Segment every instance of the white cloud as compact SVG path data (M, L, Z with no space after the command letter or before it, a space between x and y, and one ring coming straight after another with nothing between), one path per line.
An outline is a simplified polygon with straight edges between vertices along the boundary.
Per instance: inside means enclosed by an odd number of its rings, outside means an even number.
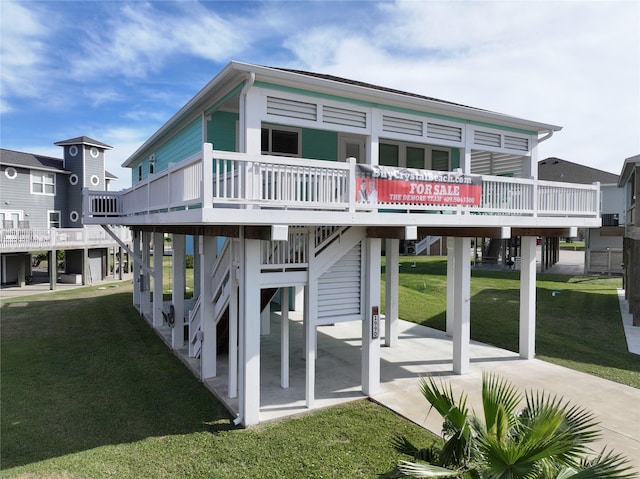
M94 30L86 29L86 38L81 44L83 53L72 60L72 73L75 78L86 79L101 76L143 78L161 70L168 60L179 55L188 55L214 61L218 61L245 47L246 40L234 26L200 4L191 2L167 3L163 5L172 11L162 11L157 3L144 2L136 2L127 4L115 4L119 9L109 11L104 29Z
M599 168L616 171L624 158L640 151L640 35L639 30L640 4L634 2L402 2L378 4L385 20L369 28L354 30L338 35L335 26L319 27L298 34L286 44L309 69L396 88L538 121L561 125L565 128L541 147L541 157L553 155Z
M9 0L0 2L0 56L1 60L0 77L2 88L2 111L7 112L12 109L11 100L12 96L31 97L37 97L40 93L44 84L48 83L45 71L47 62L46 52L47 48L47 39L50 33L48 26L38 12L30 9L33 4L16 2Z

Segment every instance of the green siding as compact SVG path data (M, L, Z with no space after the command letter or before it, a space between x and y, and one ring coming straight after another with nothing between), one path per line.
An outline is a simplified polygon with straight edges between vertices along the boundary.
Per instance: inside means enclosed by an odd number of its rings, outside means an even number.
M236 113L217 111L212 114L211 120L207 123L207 142L211 142L216 150L229 151L236 151L236 123L240 116Z
M155 153L156 159L155 171L158 172L167 169L169 162L175 163L180 161L201 150L203 141L202 140L201 119L197 118L174 135L170 139L157 149ZM146 169L148 174L148 166Z
M329 131L302 128L302 156L305 158L337 161L338 153L338 133Z
M454 170L460 167L460 150L457 148L452 148L451 151L451 169Z
M168 168L169 163L176 163L196 153L202 149L202 134L201 119L197 118L179 131L155 150L154 154L156 159L155 168L155 174ZM145 180L149 175L149 155L131 165L132 185L138 184L138 168L142 163L142 180Z

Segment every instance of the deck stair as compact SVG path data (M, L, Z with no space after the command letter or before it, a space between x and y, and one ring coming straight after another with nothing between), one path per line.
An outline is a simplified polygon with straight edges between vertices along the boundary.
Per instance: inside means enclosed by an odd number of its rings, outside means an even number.
M414 246L414 254L417 255L421 254L423 251L427 251L427 255L430 255L431 246L435 244L439 241L443 241L441 236L427 236L420 240L416 242Z
M492 238L494 239L489 239L488 243L485 247L483 252L482 261L483 264L497 264L500 256L502 245L502 239Z

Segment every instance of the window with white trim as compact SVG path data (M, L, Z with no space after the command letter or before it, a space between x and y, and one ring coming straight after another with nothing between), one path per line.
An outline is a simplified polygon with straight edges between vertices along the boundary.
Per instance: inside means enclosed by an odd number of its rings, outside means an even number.
M263 154L268 154L272 155L296 157L301 157L301 130L297 128L293 128L277 126L263 126L261 130L261 150Z
M450 151L447 149L441 149L425 145L414 144L410 144L402 142L381 141L379 145L379 164L385 166L443 171L450 171Z
M48 228L60 228L61 225L60 220L61 216L60 211L48 211Z
M31 171L31 192L34 194L55 195L55 180L56 176L55 173L51 173L38 171Z

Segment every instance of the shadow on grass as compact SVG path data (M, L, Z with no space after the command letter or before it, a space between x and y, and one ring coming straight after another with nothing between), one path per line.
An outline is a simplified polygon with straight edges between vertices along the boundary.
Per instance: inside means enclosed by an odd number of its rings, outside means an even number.
M2 394L1 411L1 462L4 469L104 446L138 441L145 438L208 431L213 432L232 428L229 414L185 368L157 337L131 306L131 291L84 289L75 295L55 296L45 295L4 301L0 312L2 332L1 367Z

